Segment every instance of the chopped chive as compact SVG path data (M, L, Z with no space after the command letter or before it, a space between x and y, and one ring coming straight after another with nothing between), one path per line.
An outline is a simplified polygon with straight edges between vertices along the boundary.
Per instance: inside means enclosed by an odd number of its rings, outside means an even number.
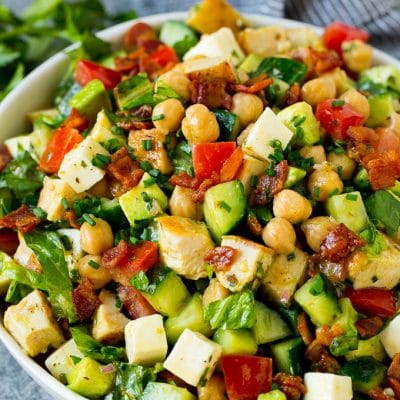
M96 224L96 222L89 214L85 213L82 216L83 220L89 224L91 226L95 226Z
M220 201L219 206L224 209L229 213L232 209L225 201Z
M147 188L155 184L155 180L154 178L150 178L143 181L143 183L145 188Z
M333 100L331 104L332 104L333 107L341 107L345 104L344 100Z
M44 210L39 207L37 207L33 209L33 211L34 215L41 220L42 220L46 219L47 215L47 214Z
M68 236L64 235L62 235L61 234L60 239L66 251L70 251L72 249L72 245L70 240Z
M318 186L314 186L313 191L313 196L314 198L318 198L320 194L320 187Z
M129 242L133 245L135 245L139 244L140 240L134 236L130 236L129 238Z
M258 177L254 175L252 177L251 175L250 184L252 188L255 188L257 185L258 181Z
M293 121L293 126L295 127L299 127L306 119L307 118L303 115L304 116L296 116Z
M111 161L111 157L110 156L98 153L97 153L93 159L92 160L92 164L97 167L102 169Z
M70 357L74 365L78 364L82 359L82 358L72 355L68 356Z
M348 193L346 196L346 200L352 201L356 201L358 197L356 194L352 193Z
M115 298L115 309L116 307L119 311L120 310L122 305L122 301L117 295Z
M142 140L142 146L143 150L147 151L151 150L153 146L152 144L152 140L150 139L146 139Z
M106 149L112 154L116 152L121 146L121 144L119 140L115 138L113 138L101 143L101 145Z
M66 211L69 211L70 209L70 207L67 200L65 199L67 198L62 198L61 202L63 207Z
M333 189L328 195L328 197L331 197L337 194L339 194L339 189L337 188Z
M145 201L146 203L151 201L151 199L147 193L148 192L141 192L141 196L144 202Z
M86 166L87 168L87 165L85 161L83 159L81 162L81 166L85 168Z
M168 145L171 143L171 139L170 135L167 135L165 138L165 144Z
M161 120L165 118L164 114L158 114L160 115L156 115L151 118L153 122L154 121L158 121Z
M148 172L149 174L149 175L155 178L159 177L161 175L161 171L157 169L152 169Z
M149 172L152 168L152 167L151 163L147 161L142 161L144 162L140 162L140 168L147 172Z
M144 241L150 241L151 237L151 233L149 228L145 228L143 231L142 237Z
M88 265L94 269L97 270L100 268L100 265L96 262L93 260L89 260Z
M337 172L340 178L344 177L343 176L343 165L342 167L341 165L337 167Z
M266 170L266 172L267 176L271 177L275 176L275 165L272 161L268 166Z
M293 261L296 257L294 252L290 253L287 255L287 260L289 261Z
M119 136L125 135L125 131L123 129L116 125L113 125L111 129L111 133L114 135Z

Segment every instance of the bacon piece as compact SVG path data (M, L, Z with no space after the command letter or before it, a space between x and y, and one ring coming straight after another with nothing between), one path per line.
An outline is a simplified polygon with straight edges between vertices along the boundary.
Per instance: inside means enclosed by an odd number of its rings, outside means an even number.
M230 86L231 89L235 92L241 92L251 94L256 94L263 90L272 84L273 81L272 78L265 78L267 79L260 80L249 85L239 84L235 84Z
M311 330L305 313L301 312L298 316L297 321L297 329L302 339L306 346L310 345L312 342L314 338Z
M325 346L329 346L335 337L342 335L344 332L343 328L338 324L335 324L331 327L325 325L320 327L316 330L316 341Z
M318 271L323 273L333 282L344 282L348 277L348 271L344 262L332 262L328 260L322 258L317 254L319 261L317 265Z
M300 101L300 86L298 83L294 83L287 91L285 94L284 100L284 104L287 106L289 106L296 103Z
M286 160L283 160L275 166L274 171L275 175L271 177L265 174L259 178L255 189L254 189L252 201L254 205L265 206L273 197L275 195L282 190L287 177L288 169L288 164Z
M168 181L174 185L183 187L187 188L196 189L200 186L201 181L197 178L189 175L185 172L182 172L178 175L172 175Z
M0 173L1 173L12 159L12 157L7 147L8 146L2 145L0 147Z
M208 251L204 257L204 261L210 265L216 272L221 271L227 271L234 261L237 254L237 250L229 246L220 246L215 248L212 250Z
M228 81L224 79L218 78L213 79L205 80L192 79L190 87L192 103L199 103L203 104L209 108L221 108L230 109L232 104L232 98L227 91L228 87Z
M131 286L119 286L117 290L118 295L121 300L131 319L136 319L145 316L151 315L157 313L154 309L148 302L142 294L135 288Z
M73 108L70 113L69 115L64 121L61 126L63 127L67 127L72 129L76 129L80 132L88 128L90 121L85 117L81 115L77 109Z
M84 278L76 288L72 292L72 299L75 306L78 318L81 322L89 320L97 308L101 303L96 293L94 285L89 278Z
M387 376L390 377L400 380L400 353L396 353L394 356L387 372Z
M227 182L233 180L237 174L242 164L243 160L243 152L241 147L237 147L233 152L229 158L223 163L220 174L220 182Z
M246 222L247 226L252 234L255 236L261 236L262 234L263 228L262 226L254 214L250 213L247 215Z
M125 57L119 57L119 56L114 58L115 70L120 73L123 74L133 73L133 75L135 75L139 73L139 63L137 59L132 57L129 55Z
M7 228L16 229L24 233L28 232L35 228L40 222L40 218L36 217L26 204L22 204L17 210L11 212L2 218L0 220L0 227Z
M155 39L157 37L155 31L151 26L147 24L142 22L134 23L123 38L125 48L131 48L138 45L139 40Z
M400 381L397 379L392 377L388 377L387 380L388 383L390 387L391 387L395 394L395 398L398 399L400 399ZM393 399L393 397L390 398Z
M374 388L368 391L368 397L373 400L394 400L395 398L386 394L383 390L382 388L378 387L376 388Z
M211 178L206 179L202 181L198 188L194 190L192 197L193 201L197 203L201 202L204 200L205 192L211 187L219 183L220 183L220 178L217 172L212 172L212 174Z
M360 336L364 338L368 338L376 335L383 327L384 323L384 319L378 316L373 317L365 318L364 318L357 321L355 323L356 328Z
M365 246L368 243L350 230L342 223L337 226L326 236L321 245L320 252L322 258L334 262L339 262L349 257L354 250L359 247Z
M138 42L138 46L143 49L146 53L150 54L158 50L161 44L162 45L163 44L159 39L155 38L149 39L143 38L139 38Z
M395 183L398 177L400 177L400 170L398 166L398 162L397 155L393 152L389 152L387 153L383 153L378 156L376 154L372 154L363 158L362 165L367 169L370 182L373 190L377 190L386 188L394 186Z
M303 380L300 376L296 376L290 375L282 372L279 372L273 377L273 381L286 396L288 400L298 400L305 394L306 390L304 383L303 385Z
M128 258L128 253L129 247L127 243L123 240L121 240L118 245L104 252L102 259L102 265L107 268L111 269L123 264Z
M14 254L19 244L19 241L17 232L16 232L11 229L7 228L4 228L0 230L0 251L2 251L6 253L10 256Z
M324 372L337 374L341 367L338 361L334 357L330 355L327 349L317 341L314 340L307 349L305 355L307 359L311 362L311 370L318 372Z

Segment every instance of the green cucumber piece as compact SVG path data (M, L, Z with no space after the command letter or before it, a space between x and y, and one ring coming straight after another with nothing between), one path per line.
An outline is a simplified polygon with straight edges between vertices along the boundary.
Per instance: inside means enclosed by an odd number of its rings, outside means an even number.
M354 179L354 182L356 186L362 190L366 190L370 189L371 185L370 186L369 178L367 170L363 167L357 172L357 173Z
M222 236L232 231L244 217L246 212L246 198L244 192L243 184L238 180L231 181L219 184L207 190L204 200L204 214L206 223L214 239L219 243L221 240Z
M369 107L370 105L370 111L369 116L365 124L367 126L373 128L380 126L390 115L394 110L393 98L391 94L387 93L387 94L376 95L372 95L368 97Z
M271 345L271 350L273 359L276 366L277 370L288 374L295 375L302 375L303 369L301 362L303 356L304 346L302 339L298 337L296 337Z
M159 400L163 399L174 400L196 400L196 397L184 388L174 385L165 383L155 382L149 382L146 387L141 397L142 400Z
M225 141L235 141L240 131L239 119L237 115L225 110L217 109L213 111L215 115L220 128L220 140Z
M257 70L257 69L262 61L262 57L255 54L251 53L244 60L241 64L240 63L239 69L249 74L252 73Z
M400 91L400 69L392 65L382 65L370 68L364 71L360 75L360 81L369 80L376 84L380 84L388 88L392 89L396 91Z
M290 87L290 85L284 81L280 79L274 77L272 78L273 82L271 85L267 87L265 91L269 104L273 104L279 107L282 107L284 103L286 94L288 90Z
M292 187L298 183L303 180L307 173L305 170L298 168L290 166L288 168L288 172L286 180L284 184L284 189L288 189Z
M130 225L120 205L119 201L115 198L113 199L101 198L101 205L100 210L98 214L98 217L103 219L110 223L113 227L117 227L119 229L125 228Z
M382 362L386 358L386 353L380 339L379 335L375 335L365 340L358 340L358 348L350 351L345 354L345 358L348 360L352 360L364 356L368 356L372 357L378 361Z
M247 329L240 329L230 330L218 329L215 333L212 340L222 346L222 352L224 355L233 354L239 354L254 355L257 351L257 344L255 339L251 331Z

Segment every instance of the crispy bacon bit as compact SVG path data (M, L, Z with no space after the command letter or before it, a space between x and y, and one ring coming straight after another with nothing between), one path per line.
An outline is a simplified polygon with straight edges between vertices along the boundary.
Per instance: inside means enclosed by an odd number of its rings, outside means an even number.
M337 282L344 282L348 277L348 270L344 261L335 263L322 258L320 254L313 254L310 258L310 265L308 269L308 273L312 272L311 277L319 272L324 273L330 281Z
M2 251L8 254L9 255L13 255L15 252L19 244L19 241L17 232L13 231L12 229L4 228L0 230L0 251Z
M117 290L118 295L121 300L131 319L136 319L145 316L151 315L157 312L152 307L144 297L138 290L131 286L119 286Z
M7 228L16 229L24 233L28 232L35 228L40 222L40 218L36 217L26 204L24 204L16 210L11 212L2 218L0 220L0 227Z
M144 173L144 171L139 168L138 164L131 159L129 155L126 147L123 147L111 156L111 161L106 168L106 172L111 180L110 185L110 190L114 196L119 196L138 184Z
M81 115L77 109L73 108L70 113L68 117L66 118L62 124L62 127L68 127L73 129L77 129L80 133L81 132L87 128L88 128L90 121L85 117Z
M143 22L139 22L132 25L132 26L124 36L124 44L126 48L131 48L138 45L139 40L155 39L157 37L155 31L151 26Z
M300 376L296 376L290 375L282 372L278 372L273 378L273 383L277 384L279 388L286 396L288 400L298 400L305 394L306 390L304 383L303 385L303 380Z
M116 267L122 264L128 257L128 253L129 247L126 241L121 240L118 245L104 252L101 263L105 268L111 269Z
M302 339L306 346L309 346L312 342L314 338L311 330L305 313L301 312L298 316L297 321L297 329Z
M247 217L246 222L247 226L252 234L255 236L261 236L262 234L263 228L262 226L254 214L250 213L249 213Z
M265 78L267 79L260 80L256 82L249 84L251 85L237 84L231 85L230 88L235 92L241 92L251 94L256 94L263 90L272 84L273 81L272 78Z
M394 400L394 397L387 395L382 388L378 387L376 388L374 388L368 391L368 397L373 400Z
M365 246L368 243L350 230L342 223L333 229L326 237L323 241L321 245L320 252L322 258L334 262L339 262L349 257L354 250L359 247Z
M294 83L287 91L285 94L284 100L284 104L287 106L289 106L296 103L300 101L300 86L298 83Z
M335 337L342 335L344 332L343 328L338 324L335 324L331 327L327 326L323 326L319 327L316 331L316 341L325 346L329 346Z
M196 189L200 186L201 181L197 178L189 175L185 172L182 172L178 175L172 175L168 181L174 185L183 187L187 188Z
M185 388L186 389L193 394L197 394L197 392L196 387L190 385L177 376L165 369L158 373L157 378L161 380L160 381L164 382L169 383L173 382L176 386Z
M211 178L203 180L197 189L194 190L192 197L193 201L197 203L202 202L204 199L205 194L208 189L213 186L219 183L220 183L220 178L218 174L219 173L213 172Z
M397 379L392 377L388 377L387 380L390 387L394 392L395 396L396 399L400 399L400 381ZM392 396L391 400L394 398Z
M305 355L307 359L311 362L311 370L317 372L338 373L341 367L338 361L334 357L330 355L327 349L316 340L314 340L307 349Z
M139 73L139 64L137 59L129 55L125 57L118 57L120 56L115 57L114 62L116 71L121 73L122 74L132 73L135 75Z
M75 306L78 318L81 322L89 320L97 308L101 303L96 293L95 288L92 282L88 278L84 278L76 288L72 292L72 296L73 302Z
M192 79L190 87L192 103L199 103L203 104L209 108L221 108L230 109L232 104L232 98L227 91L228 87L228 83L227 80L219 78L213 78L215 79L203 80L201 81L196 79Z
M0 147L0 173L1 173L12 159L12 157L8 150L7 146L3 145L1 146Z
M254 205L265 206L273 197L275 195L282 190L287 177L288 169L288 164L285 159L276 165L274 169L275 175L271 177L265 174L258 179L257 185L253 193L253 197L252 201Z
M387 376L400 380L400 353L396 353L393 358L389 368L387 372Z
M365 318L356 321L355 325L358 332L360 336L364 338L368 338L376 335L383 327L384 323L384 319L380 317L376 316L375 317Z
M225 271L229 270L237 254L237 250L229 246L220 246L213 249L209 251L204 257L204 261L210 265L216 272L221 271Z
M74 210L70 209L72 210L65 211L65 215L64 213L65 218L68 222L71 227L76 229L80 229L80 225L81 226L78 222L78 220Z
M237 174L242 164L244 155L241 147L237 147L233 152L229 158L223 163L220 174L220 178L221 182L227 182L233 180Z

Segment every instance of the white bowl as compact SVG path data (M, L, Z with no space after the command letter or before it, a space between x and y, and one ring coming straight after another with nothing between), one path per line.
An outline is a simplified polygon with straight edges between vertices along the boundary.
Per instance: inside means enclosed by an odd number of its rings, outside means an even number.
M0 119L1 123L0 138L0 143L9 137L25 133L28 128L28 123L24 117L28 112L37 110L51 105L55 88L65 72L69 62L68 56L61 52L52 57L28 75L5 99L0 105ZM2 326L2 316L0 316L0 339L16 360L27 373L42 387L56 399L63 400L84 400L84 398L74 393L48 373L24 353L16 342ZM289 28L310 26L300 22L257 15L244 15L253 26L277 25ZM129 21L104 30L98 35L109 42L116 43L120 42L124 34L134 21ZM139 19L142 21L157 27L169 19L184 20L188 14L179 12L175 13L160 14ZM381 51L374 49L374 63L379 64L391 64L400 68L400 61ZM321 28L313 27L318 33L322 32Z

